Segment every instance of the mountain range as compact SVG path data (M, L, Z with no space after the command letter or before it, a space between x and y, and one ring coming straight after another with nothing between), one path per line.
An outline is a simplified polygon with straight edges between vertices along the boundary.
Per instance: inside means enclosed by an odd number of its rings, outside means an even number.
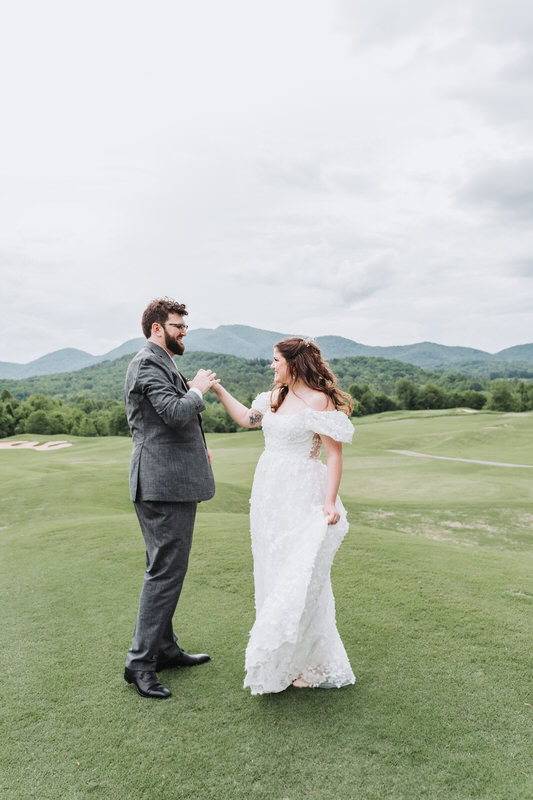
M373 347L339 336L322 336L315 339L326 359L340 358L350 356L375 356L404 361L426 369L441 368L458 368L462 365L484 362L533 364L533 343L514 346L493 354L473 348L448 346L430 342L384 347ZM230 354L248 359L261 358L271 359L273 345L281 339L291 335L243 325L222 325L214 329L202 328L190 331L186 338L186 350ZM75 348L64 348L45 355L26 364L0 361L0 379L22 379L27 377L77 371L91 365L114 360L130 353L136 353L143 345L146 339L139 337L127 341L105 354L97 356Z

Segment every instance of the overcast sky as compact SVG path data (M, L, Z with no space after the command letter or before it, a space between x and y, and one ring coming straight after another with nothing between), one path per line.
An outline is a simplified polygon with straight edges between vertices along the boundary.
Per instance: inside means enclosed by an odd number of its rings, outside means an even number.
M150 298L168 294L189 305L191 327L237 323L310 335L338 334L369 345L405 344L423 340L495 350L533 340L533 5L527 0L300 0L197 0L104 0L18 0L3 9L0 33L0 268L2 273L0 360L25 362L67 345L100 354L141 333L139 317Z

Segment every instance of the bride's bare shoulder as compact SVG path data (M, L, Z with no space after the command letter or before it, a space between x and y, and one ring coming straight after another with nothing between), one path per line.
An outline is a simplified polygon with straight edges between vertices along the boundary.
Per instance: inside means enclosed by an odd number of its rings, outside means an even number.
M306 404L314 410L319 411L335 410L334 404L330 397L322 392L313 390L306 396Z

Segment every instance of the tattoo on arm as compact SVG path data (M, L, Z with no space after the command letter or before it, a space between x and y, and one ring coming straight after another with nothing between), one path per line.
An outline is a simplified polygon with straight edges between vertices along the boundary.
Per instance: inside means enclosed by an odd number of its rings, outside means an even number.
M249 422L251 426L253 426L260 422L262 418L262 414L253 409L250 412L249 418Z

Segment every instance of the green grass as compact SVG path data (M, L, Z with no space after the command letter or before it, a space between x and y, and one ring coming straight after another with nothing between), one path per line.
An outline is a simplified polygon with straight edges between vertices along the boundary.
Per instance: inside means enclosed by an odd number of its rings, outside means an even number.
M533 416L401 412L359 420L353 446L346 448L342 492L352 528L337 557L333 575L339 628L357 677L357 685L338 691L289 690L281 694L252 698L242 688L244 651L253 618L253 590L247 505L254 466L262 447L261 432L209 436L216 460L217 498L200 507L189 571L175 621L183 645L192 651L209 650L214 661L197 669L162 673L174 696L162 703L141 699L122 679L123 664L135 618L144 560L142 540L128 496L127 476L130 442L122 438L74 439L74 447L51 453L0 450L0 594L2 611L2 729L0 795L8 800L99 797L114 800L226 800L230 798L400 800L525 800L533 796L531 667L533 471L408 457L388 452L394 449L514 463L533 463Z

